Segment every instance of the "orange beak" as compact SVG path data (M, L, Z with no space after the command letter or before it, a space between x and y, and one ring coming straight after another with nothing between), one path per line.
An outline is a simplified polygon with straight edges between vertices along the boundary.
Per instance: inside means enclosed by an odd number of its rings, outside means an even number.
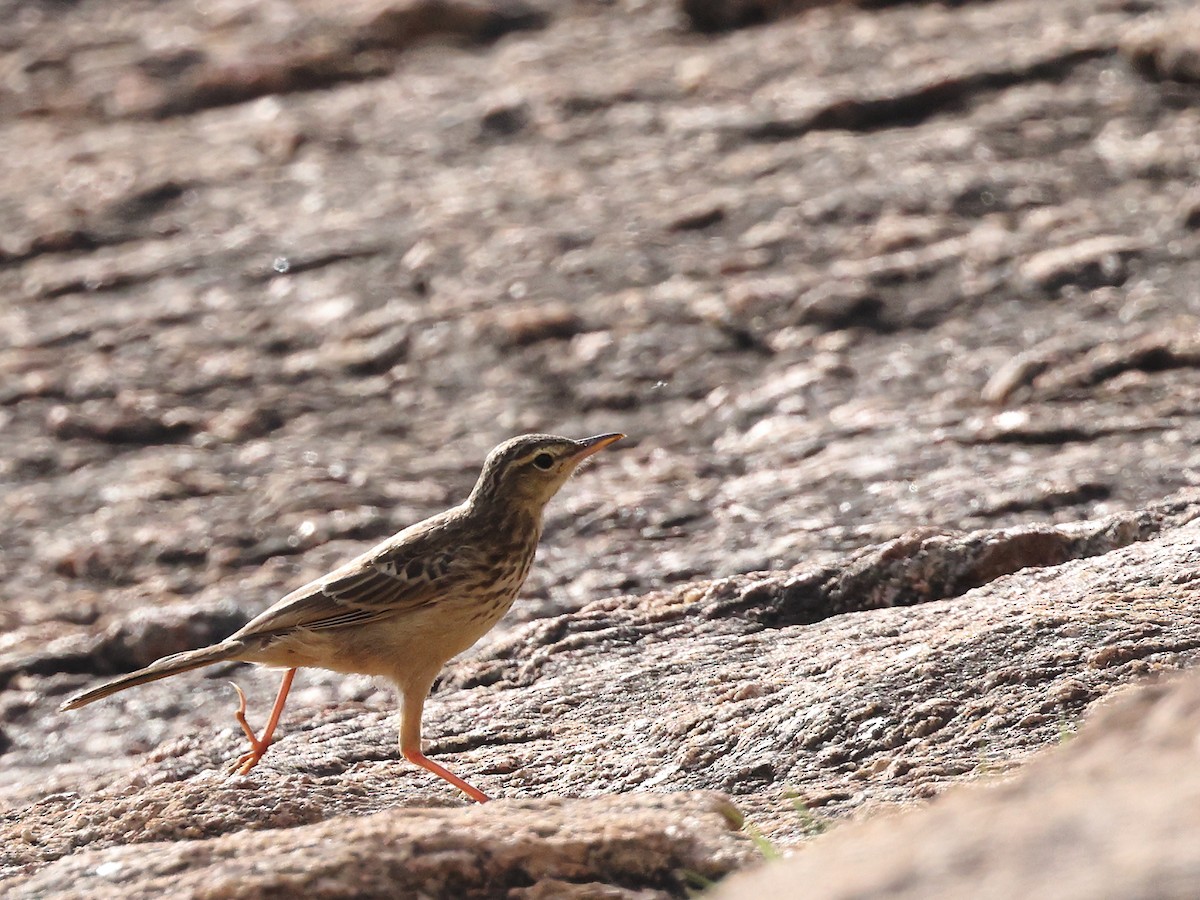
M573 456L579 461L593 455L608 446L625 437L623 433L606 433L581 440L577 442L579 448Z

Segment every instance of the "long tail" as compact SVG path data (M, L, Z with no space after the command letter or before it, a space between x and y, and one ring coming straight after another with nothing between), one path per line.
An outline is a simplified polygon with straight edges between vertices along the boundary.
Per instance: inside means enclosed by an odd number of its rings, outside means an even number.
M218 644L161 658L145 668L113 680L100 686L73 696L59 706L62 711L77 709L95 701L134 686L141 685L182 672L198 668L222 661L236 658L246 647L239 641L227 641Z

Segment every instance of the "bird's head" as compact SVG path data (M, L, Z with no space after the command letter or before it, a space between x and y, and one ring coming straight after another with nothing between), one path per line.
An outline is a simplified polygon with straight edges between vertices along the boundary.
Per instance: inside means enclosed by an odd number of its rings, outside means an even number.
M583 460L625 436L619 433L609 433L578 440L550 435L534 434L515 437L499 445L488 455L469 502L473 507L490 506L497 503L509 506L520 505L540 514L541 509L566 481Z

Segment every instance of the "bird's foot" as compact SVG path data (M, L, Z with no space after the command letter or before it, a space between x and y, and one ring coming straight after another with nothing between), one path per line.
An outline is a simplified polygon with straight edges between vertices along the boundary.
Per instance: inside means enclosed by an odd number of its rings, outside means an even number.
M257 737L247 721L246 714L247 701L243 690L235 683L231 682L239 697L239 708L234 715L250 743L251 749L242 755L227 767L227 776L248 774L266 753L269 745L269 740L261 740Z
M407 749L402 748L402 755L410 762L438 776L451 784L472 800L479 803L489 802L490 798L480 790L454 774L444 767L428 759L420 750L411 747Z
M252 770L265 753L266 747L256 746L249 751L243 754L227 767L227 776L231 777L234 775L246 775Z

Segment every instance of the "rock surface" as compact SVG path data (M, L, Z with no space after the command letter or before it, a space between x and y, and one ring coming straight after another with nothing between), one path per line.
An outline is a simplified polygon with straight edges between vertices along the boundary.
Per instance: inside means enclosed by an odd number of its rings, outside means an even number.
M620 803L585 801L504 802L468 809L408 809L210 838L203 832L176 835L174 842L77 853L10 887L20 895L65 897L99 895L116 890L129 897L194 896L259 897L295 892L303 896L401 897L406 896L549 898L651 898L678 895L688 878L710 880L727 873L734 864L745 860L745 847L731 832L737 816L727 802L713 796L676 794L629 796Z
M722 791L770 840L793 844L823 826L1015 765L1070 730L1087 707L1118 685L1193 662L1198 645L1190 582L1200 438L1200 132L1196 13L1189 0L938 3L512 3L499 0L207 3L84 0L69 5L0 1L0 626L0 885L21 891L134 841L149 848L118 889L130 892L189 849L171 842L353 826L391 810L457 803L448 790L398 761L391 689L358 679L304 672L272 755L251 778L226 783L213 774L240 750L226 678L236 677L264 707L275 676L228 667L147 687L68 717L53 707L71 689L225 635L290 589L466 493L488 448L519 430L631 434L556 497L524 600L481 646L449 668L428 710L430 752L504 797L528 823L565 796L589 796L588 809L544 812L586 844L606 806L639 829L678 801L719 875L754 851L702 797L629 799L627 792ZM480 875L484 891L575 881L603 890L679 892L689 850L668 840L613 882L597 866L568 875ZM485 844L490 820L463 809L464 827Z
M661 826L623 817L622 802L655 804L654 794L679 792L683 810L695 790L723 790L760 835L787 844L840 816L933 796L949 784L1006 769L1069 733L1087 704L1134 678L1195 663L1200 656L1200 496L1188 496L1143 512L1073 525L954 535L914 535L866 552L838 567L741 576L650 595L599 601L570 616L529 625L490 652L450 666L430 710L431 751L499 797L590 797L614 815L614 834ZM122 886L152 893L160 871L209 864L208 838L282 829L282 851L268 838L255 843L242 864L262 868L337 829L370 829L407 807L454 802L442 785L398 761L394 717L370 703L291 711L284 736L251 776L226 780L220 770L240 743L234 729L217 730L226 696L175 680L91 709L90 730L110 740L86 745L72 722L43 720L56 779L26 783L26 803L7 810L0 822L0 872L13 875L12 890L34 893L110 862L120 865ZM590 868L546 870L556 878L650 889L684 864L678 844L633 843L646 853L638 880L612 869L601 852ZM752 852L729 834L728 817L710 816L693 839L724 854L700 875L722 874ZM470 890L490 891L538 879L497 860L472 876ZM104 763L116 747L152 746L164 722L177 728L193 726L140 759ZM486 808L493 817L514 804L513 822L537 821L549 807L500 800ZM445 810L446 829L475 833L476 809ZM336 893L380 890L378 883L336 880ZM565 805L568 831L598 814ZM143 853L104 856L103 848L145 843ZM176 846L203 837L206 850Z
M997 898L1053 896L1063 898L1193 898L1200 875L1200 855L1195 838L1200 831L1200 779L1196 776L1200 727L1200 680L1195 675L1124 694L1097 714L1066 747L1046 755L1010 780L983 789L976 787L954 791L924 810L840 828L785 863L731 878L712 895L713 900L870 897L925 898Z

